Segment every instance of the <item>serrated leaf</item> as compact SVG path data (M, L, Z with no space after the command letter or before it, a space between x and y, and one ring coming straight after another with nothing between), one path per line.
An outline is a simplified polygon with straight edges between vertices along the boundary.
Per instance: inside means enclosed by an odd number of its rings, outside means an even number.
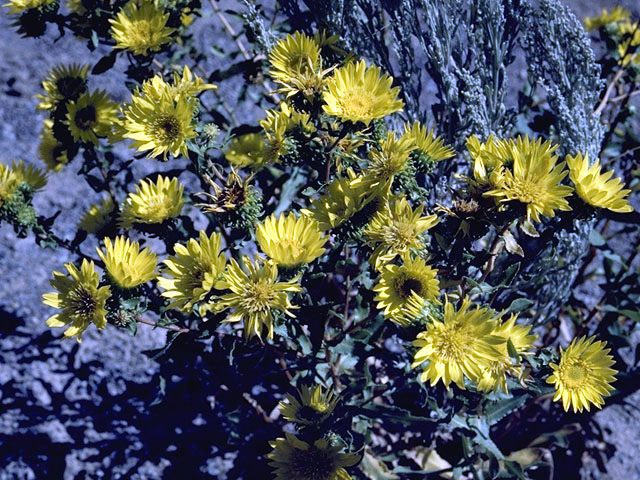
M523 406L529 396L529 395L524 394L493 403L486 408L485 412L487 423L491 426L495 424L512 412Z

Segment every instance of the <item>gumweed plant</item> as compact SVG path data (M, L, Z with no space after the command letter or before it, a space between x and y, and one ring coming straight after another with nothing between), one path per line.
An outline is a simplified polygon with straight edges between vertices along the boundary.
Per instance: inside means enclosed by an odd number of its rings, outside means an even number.
M519 110L506 110L501 102L504 71L522 25L535 22L522 44L533 51L543 48L534 35L558 20L556 2L542 2L541 10L515 2L482 2L494 22L483 27L502 31L504 43L492 50L498 66L482 115L468 106L486 79L479 66L455 78L467 82L468 94L454 92L438 48L426 49L428 71L439 88L431 115L417 107L412 75L392 76L390 69L411 70L407 57L393 59L382 39L356 20L350 33L313 7L300 30L286 32L287 21L269 30L255 6L246 4L245 37L234 36L242 61L225 72L210 70L190 31L202 11L199 2L139 0L100 2L11 0L5 5L22 35L39 37L50 23L87 41L90 50L107 52L96 62L58 65L44 76L37 106L45 115L38 154L48 173L21 162L0 165L0 217L24 237L32 233L43 247L66 248L77 258L52 274L52 291L42 299L53 311L45 323L73 340L122 327L135 335L140 324L167 329L167 345L148 354L164 366L162 397L171 395L170 371L201 378L202 398L217 398L203 414L224 438L221 445L213 434L209 442L237 455L229 477L310 480L422 478L430 474L451 478L534 478L553 462L540 451L562 455L562 444L547 439L569 422L584 422L613 395L623 395L634 370L618 354L638 318L639 292L633 286L637 237L627 262L609 249L606 230L616 221L637 235L637 178L622 160L638 157L638 141L631 128L629 99L638 84L638 26L622 8L585 21L588 30L599 30L606 50L598 67L579 22L564 19L561 28L570 29L581 43L555 46L583 59L580 88L596 88L579 119L564 120L572 103L541 97L533 79L521 88ZM48 177L75 168L101 198L77 220L77 234L69 240L54 234L55 219L38 216L31 202ZM539 280L571 263L558 247L570 235L583 268L571 276L558 306L545 298ZM224 82L238 72L262 118L239 125L223 99ZM116 64L125 66L130 96L120 103L92 84ZM614 285L595 306L573 294L589 274ZM406 6L393 11L395 48L405 56L410 46ZM452 2L435 14L426 1L418 7L427 33L435 15L452 23L456 11ZM479 6L474 3L458 21L469 32L480 32ZM537 73L559 82L553 56L543 64L529 51ZM567 126L572 121L597 122L596 143ZM374 2L362 19L380 19L380 7ZM373 58L367 54L366 40L379 46ZM219 7L211 4L228 29L232 29Z

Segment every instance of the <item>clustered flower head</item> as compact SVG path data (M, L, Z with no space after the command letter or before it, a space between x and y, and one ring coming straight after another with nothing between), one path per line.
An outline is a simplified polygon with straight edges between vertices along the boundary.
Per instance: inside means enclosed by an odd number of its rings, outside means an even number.
M342 49L339 37L293 32L272 44L262 68L251 74L252 88L266 88L264 116L254 124L237 126L199 96L218 87L209 82L219 74L171 64L193 46L183 33L198 12L175 2L131 0L104 14L101 40L110 47L106 56L95 65L57 65L44 77L37 107L46 113L37 154L53 174L76 162L99 197L76 221L80 232L69 242L48 234L34 210L25 209L41 242L58 243L83 256L79 246L89 233L103 240L96 250L99 259L64 264L68 273L53 272L53 291L42 298L45 304L59 311L47 319L49 327L65 327L64 336L80 339L91 324L104 331L107 323L134 328L147 308L176 334L195 333L212 349L245 343L248 352L267 351L287 387L267 378L280 407L268 413L245 392L242 398L270 423L281 415L291 432L270 442L271 452L265 455L278 480L348 480L363 455L368 469L374 464L355 432L355 418L381 410L393 420L396 385L382 393L391 371L417 376L422 386L403 393L458 387L465 408L478 414L488 404L523 389L529 395L553 385L565 411L601 407L615 380L614 360L604 342L592 337L575 338L559 355L541 349L535 320L504 303L521 285L504 277L509 270L514 277L534 261L512 263L531 254L518 232L539 237L536 227L553 234L554 223L597 215L600 208L624 215L632 212L630 188L585 153L573 152L560 159L563 144L529 135L456 138L438 136L439 126L414 121L413 112L405 112L401 89L383 69ZM47 175L22 161L0 166L0 219L12 218L46 183ZM121 105L93 84L101 69L108 69L119 58L129 61L130 99ZM615 29L626 49L639 44L626 11L617 9L586 22L589 29ZM131 165L142 157L174 163L139 179ZM11 14L47 8L51 0L9 0ZM94 18L84 3L71 0L72 17ZM453 180L442 174L456 166L455 157L471 160ZM137 151L124 162L115 153L120 141ZM239 368L233 351L227 353L230 368ZM632 58L620 53L620 65ZM451 145L467 144L464 153Z

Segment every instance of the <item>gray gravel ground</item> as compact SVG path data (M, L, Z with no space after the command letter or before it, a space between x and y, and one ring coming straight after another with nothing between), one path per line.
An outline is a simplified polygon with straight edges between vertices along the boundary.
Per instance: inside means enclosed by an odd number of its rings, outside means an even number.
M140 351L163 346L165 335L164 331L141 327L136 338L112 328L105 334L90 328L79 348L72 342L53 341L44 321L52 312L40 302L42 293L50 290L48 283L52 271L60 268L70 257L64 250L52 251L39 249L30 238L18 239L9 226L1 225L0 233L0 386L13 385L15 398L30 398L41 412L40 423L30 422L19 409L12 407L12 397L0 398L0 436L19 437L26 442L25 458L31 458L35 463L16 462L0 472L0 480L29 479L41 478L34 469L39 455L60 455L60 478L113 478L152 479L161 478L167 461L147 462L137 460L135 453L140 447L136 438L136 427L128 424L127 408L134 412L145 407L144 398L152 398L157 388L152 378L159 368ZM83 44L68 35L54 43L55 31L38 40L19 38L2 8L0 16L0 84L2 99L0 103L0 162L9 162L14 158L37 164L38 137L43 117L36 110L33 95L40 92L40 81L50 67L61 62L76 62L88 59L88 52ZM583 475L588 478L619 479L640 479L640 416L635 409L615 405L599 413L596 418L616 451L607 464L608 474L599 474L593 464L588 464ZM76 176L77 164L51 177L45 190L35 198L36 209L46 215L62 209L58 234L64 236L69 234L85 209L99 198ZM636 11L640 8L636 1L572 0L571 4L579 17L598 13L601 8L620 3ZM203 45L213 42L222 48L228 37L220 31L214 18L200 19L196 35ZM133 398L122 413L101 411L102 400L105 395L118 396L133 385L140 385L140 401L129 390L124 397ZM116 100L123 100L126 93L118 80L122 74L117 68L100 78L100 87L110 92ZM101 441L119 437L129 442L125 458L117 459L100 450ZM43 437L61 448L56 452L43 452L36 446ZM15 79L13 86L20 96L5 95L11 79ZM211 460L211 474L219 468L219 460ZM634 406L640 401L640 393L628 399ZM239 112L240 118L245 118L253 112ZM63 412L55 411L64 405Z

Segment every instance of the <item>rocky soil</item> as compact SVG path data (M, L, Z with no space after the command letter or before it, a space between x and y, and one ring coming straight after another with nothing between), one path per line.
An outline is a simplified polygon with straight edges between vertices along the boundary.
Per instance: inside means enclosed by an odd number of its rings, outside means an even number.
M0 235L0 480L41 479L45 470L51 479L160 479L170 463L161 452L150 455L146 440L153 436L153 423L161 420L143 415L159 391L158 366L140 352L164 345L165 331L140 327L136 338L112 328L105 334L89 328L80 347L74 342L60 340L60 331L50 332L43 322L52 313L41 302L41 294L51 289L48 284L51 273L70 258L64 250L41 250L30 238L18 239L9 226L1 225ZM62 62L80 62L88 59L89 52L82 43L68 36L59 39L53 30L41 39L21 39L11 27L5 9L0 9L0 161L7 163L14 158L37 164L38 138L43 117L36 110L33 95L39 92L41 79L52 66ZM597 420L615 451L606 465L607 474L599 472L594 462L588 464L583 476L607 479L640 479L640 414L633 408L613 406L597 414ZM36 209L46 215L62 210L57 233L63 237L68 236L84 210L99 199L76 175L77 163L50 178L46 190L36 197ZM201 43L223 47L228 38L220 29L218 19L211 14L200 20L196 35ZM99 87L107 90L120 102L128 94L118 81L121 73L117 68L101 78ZM579 18L615 4L609 0L571 0L571 4ZM225 478L219 471L225 460L213 457L203 478ZM640 7L635 0L617 2L637 11ZM637 406L640 396L636 394L628 402Z

